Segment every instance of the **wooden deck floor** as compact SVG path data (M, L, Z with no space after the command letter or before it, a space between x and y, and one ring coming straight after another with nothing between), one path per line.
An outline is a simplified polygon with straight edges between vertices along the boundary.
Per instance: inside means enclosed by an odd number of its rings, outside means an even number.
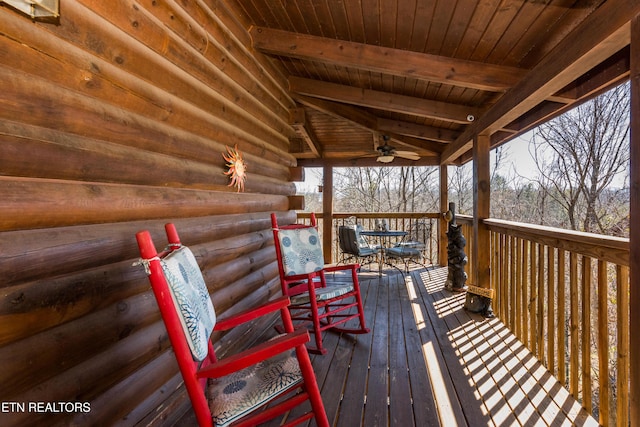
M335 427L378 426L406 427L441 426L525 426L598 425L528 350L496 319L488 320L463 310L464 295L451 293L443 289L447 268L414 271L406 276L391 270L379 277L377 273L368 273L365 267L360 278L368 325L372 330L370 334L356 336L327 332L324 339L329 354L312 357L329 420ZM179 425L190 425L183 420Z

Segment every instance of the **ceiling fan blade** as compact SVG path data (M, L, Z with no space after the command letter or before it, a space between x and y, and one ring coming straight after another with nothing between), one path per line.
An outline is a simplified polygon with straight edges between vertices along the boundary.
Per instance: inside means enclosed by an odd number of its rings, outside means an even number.
M376 161L382 163L390 163L394 160L394 156L389 154L385 154L387 155L381 155L377 157Z
M416 153L411 151L394 151L393 153L395 156L411 160L419 160L420 156Z

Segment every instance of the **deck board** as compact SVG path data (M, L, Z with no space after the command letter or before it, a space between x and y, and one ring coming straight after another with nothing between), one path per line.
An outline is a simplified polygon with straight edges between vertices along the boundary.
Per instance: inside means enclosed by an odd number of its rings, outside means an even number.
M312 360L330 423L335 427L488 426L521 425L562 426L566 425L593 426L599 425L569 394L548 371L498 319L486 319L463 309L465 295L451 293L443 289L447 268L429 270L417 270L406 276L394 270L387 271L381 276L363 269L360 277L367 324L372 330L368 335L354 335L325 332L324 343L328 351L326 355L313 355ZM190 426L196 424L187 416L177 425ZM266 425L278 426L279 420ZM312 420L308 425L316 426Z

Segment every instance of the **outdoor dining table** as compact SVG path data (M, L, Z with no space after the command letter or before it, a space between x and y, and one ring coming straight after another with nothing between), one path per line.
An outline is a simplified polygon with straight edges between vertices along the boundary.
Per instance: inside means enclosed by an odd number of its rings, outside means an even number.
M359 233L363 236L376 237L380 246L378 263L379 267L379 275L382 275L382 269L384 264L394 268L398 267L386 261L386 249L392 247L392 238L402 238L408 234L408 231L392 230L364 230Z

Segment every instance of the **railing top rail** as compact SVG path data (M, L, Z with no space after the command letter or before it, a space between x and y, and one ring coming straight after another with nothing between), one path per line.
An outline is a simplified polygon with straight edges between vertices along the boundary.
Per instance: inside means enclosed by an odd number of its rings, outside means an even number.
M559 248L623 265L628 265L629 255L629 239L592 233L588 233L545 226L494 219L487 219L482 222L492 231L526 239L549 246Z
M335 213L335 211L332 215L334 219L342 219L351 217L368 218L374 219L379 218L440 218L442 214L434 212L345 212ZM310 213L306 212L298 212L298 216L302 218L310 217ZM321 218L323 217L323 213L316 213L316 217Z
M629 239L625 238L563 229L553 227L531 224L510 221L497 219L487 219L483 222L491 229L498 229L518 231L524 233L534 233L542 236L558 238L565 240L594 245L627 250L629 249Z

